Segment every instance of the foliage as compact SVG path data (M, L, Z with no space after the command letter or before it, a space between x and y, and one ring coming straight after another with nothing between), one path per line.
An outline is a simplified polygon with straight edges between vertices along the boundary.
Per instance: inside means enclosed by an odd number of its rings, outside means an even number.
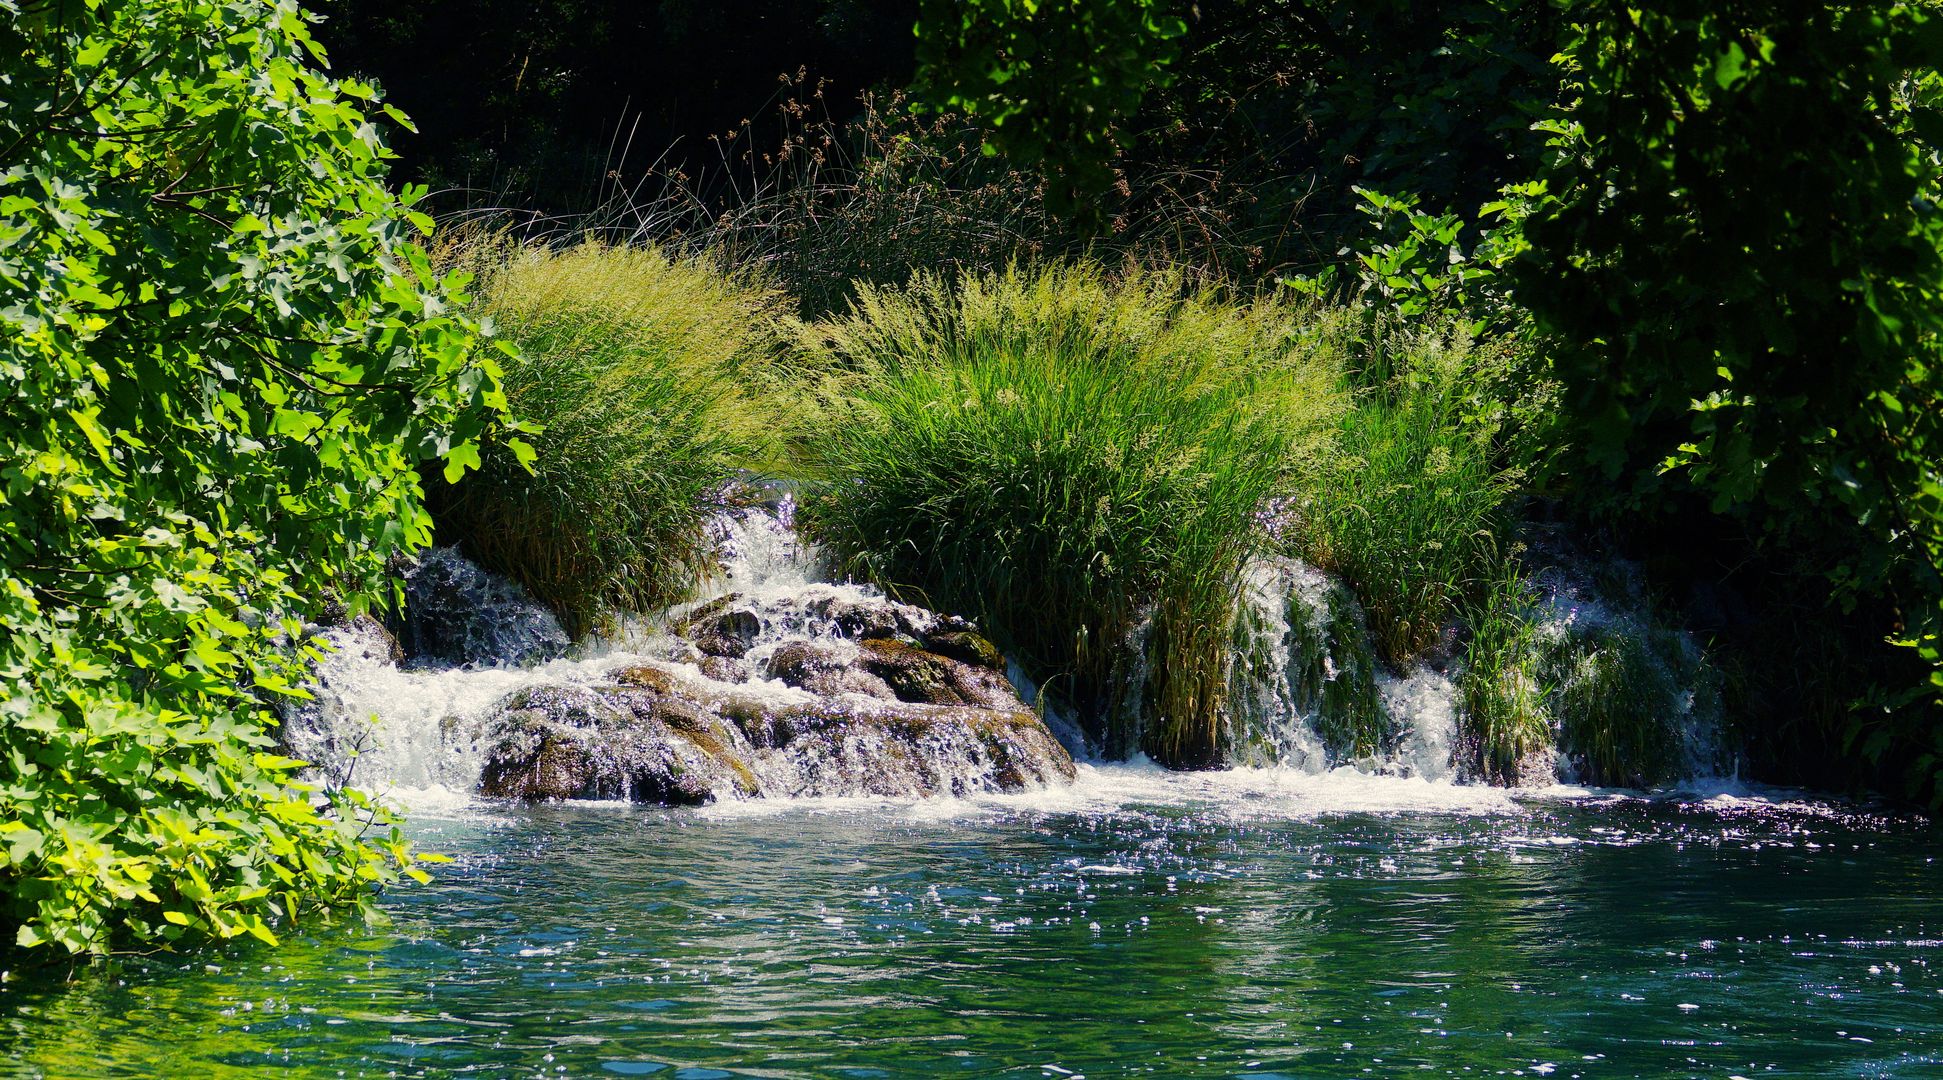
M1115 150L1115 122L1135 112L1150 84L1163 82L1187 23L1163 0L924 0L918 31L919 93L941 107L962 110L991 124L994 148L1023 166L1045 165L1061 207L1085 211L1077 200L1103 192L1114 179L1109 163Z
M474 237L449 255L479 274L476 311L520 350L506 365L504 384L513 412L540 429L531 438L537 462L497 441L487 443L479 469L451 487L435 488L433 506L439 533L483 566L517 580L556 612L571 635L582 636L610 610L649 613L686 597L696 582L716 569L707 525L739 469L764 466L775 457L779 416L757 400L781 346L781 295L749 274L727 272L710 258L588 242L561 251L489 235Z
M1090 265L965 275L955 285L926 274L901 291L866 288L848 315L813 329L808 345L828 379L828 407L808 439L813 462L832 483L806 510L807 522L861 571L893 591L974 615L1035 680L1051 686L1114 751L1128 751L1127 693L1144 694L1152 711L1149 751L1176 764L1201 765L1217 760L1240 568L1267 541L1260 509L1299 465L1314 456L1339 403L1334 359L1299 333L1299 312L1283 304L1239 304L1165 273L1139 273L1114 282ZM1127 688L1129 637L1146 616L1152 615L1152 682Z
M1469 210L1493 198L1505 185L1526 180L1544 158L1546 135L1534 125L1549 116L1559 93L1560 73L1551 61L1574 4L1533 0L1365 0L1354 4L1304 4L1315 27L1310 39L1323 45L1307 117L1318 133L1321 163L1338 175L1340 211L1367 210L1363 190L1410 193L1437 206ZM1271 9L1284 5L1254 1L1248 6Z
M385 152L367 117L372 88L322 77L304 16L291 3L117 0L25 6L8 0L0 15L0 276L7 300L0 319L0 623L0 877L17 944L98 953L121 941L169 942L196 935L274 937L274 926L364 899L412 860L401 839L364 836L376 812L349 792L320 799L274 749L265 701L295 690L314 651L296 646L300 617L334 594L358 606L380 585L387 557L430 541L415 466L438 456L457 477L503 415L504 398L472 324L452 314L461 281L437 276L411 237L430 225L383 187Z
M1568 51L1577 103L1555 131L1558 155L1524 229L1527 246L1510 267L1519 298L1567 345L1555 354L1588 491L1626 508L1678 506L1689 491L1714 511L1746 522L1787 559L1818 567L1842 603L1886 591L1902 611L1898 633L1920 650L1943 690L1943 473L1943 407L1937 333L1943 329L1943 212L1938 212L1937 93L1943 26L1915 4L1822 6L1746 0L1712 7L1587 5ZM1860 748L1877 755L1937 736L1936 704L1911 691L1889 702L1906 722ZM1912 750L1913 784L1928 784L1943 759Z

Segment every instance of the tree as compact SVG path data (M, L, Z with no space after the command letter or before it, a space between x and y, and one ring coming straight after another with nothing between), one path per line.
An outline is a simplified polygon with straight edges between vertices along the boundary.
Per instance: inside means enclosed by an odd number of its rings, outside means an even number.
M370 86L327 78L303 13L290 0L0 0L0 428L0 902L19 945L100 952L120 941L248 934L267 939L301 914L367 902L373 886L414 868L402 839L366 839L373 812L354 794L321 795L297 780L298 763L276 754L266 702L293 693L316 648L302 644L301 620L334 596L358 608L380 591L387 558L430 541L415 467L439 457L452 478L478 462L478 440L507 421L497 370L476 327L456 315L461 280L439 277L414 241L431 223L384 187L387 151L366 111L378 104Z
M936 105L960 109L992 125L988 146L1023 166L1044 166L1055 184L1049 193L1061 209L1080 207L1111 184L1116 120L1134 114L1150 84L1162 82L1186 25L1165 0L925 0L918 29L919 93Z
M1943 386L1943 214L1938 211L1938 66L1943 63L1943 26L1912 4L1836 6L1769 0L1700 5L1660 0L1650 4L1586 3L1566 55L1577 98L1556 130L1558 155L1524 226L1524 245L1508 269L1517 297L1560 342L1554 353L1584 492L1607 491L1615 509L1663 509L1698 494L1710 512L1752 526L1765 547L1824 574L1843 603L1885 595L1899 611L1899 624L1874 628L1907 640L1933 668L1931 690L1901 689L1886 703L1907 718L1895 730L1857 718L1850 734L1873 757L1897 746L1918 784L1931 784L1943 759L1943 730L1922 698L1943 687L1943 626Z

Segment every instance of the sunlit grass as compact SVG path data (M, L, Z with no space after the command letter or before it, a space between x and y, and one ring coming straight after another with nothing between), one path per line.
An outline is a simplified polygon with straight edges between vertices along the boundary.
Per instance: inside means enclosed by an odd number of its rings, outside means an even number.
M705 526L737 470L767 464L777 453L778 416L759 391L770 385L782 344L780 295L749 274L727 271L706 258L672 255L658 249L587 244L561 249L475 237L448 257L478 275L476 314L491 319L501 337L518 347L518 356L505 362L505 388L515 415L542 428L529 439L538 455L530 473L501 448L489 446L481 469L454 487L435 491L434 510L442 539L459 542L469 557L518 581L555 611L577 637L611 611L652 611L682 598L714 564Z
M1490 583L1498 537L1508 521L1507 503L1519 486L1518 473L1499 464L1494 441L1500 429L1478 384L1502 358L1477 350L1468 340L1432 332L1364 344L1364 349L1384 351L1384 366L1396 365L1396 374L1359 392L1355 407L1344 415L1335 448L1305 488L1301 525L1293 537L1298 551L1313 562L1343 574L1364 606L1381 655L1399 667L1438 646L1466 604Z
M808 352L824 376L825 411L808 435L811 463L829 482L811 509L811 524L857 571L904 595L976 616L1005 648L1116 750L1132 750L1131 716L1147 712L1146 750L1176 764L1207 765L1219 759L1240 567L1269 543L1263 505L1314 460L1343 404L1335 361L1302 332L1302 312L1282 304L1240 302L1165 273L1139 273L1116 281L1092 265L969 275L954 284L928 275L901 289L864 288L850 313L813 329ZM1138 662L1128 636L1151 615L1150 677L1129 679Z
M1459 686L1463 709L1463 744L1469 756L1468 767L1492 782L1517 783L1529 756L1553 743L1553 728L1543 683L1536 628L1531 618L1532 592L1516 562L1505 560L1470 604L1467 621L1469 634Z

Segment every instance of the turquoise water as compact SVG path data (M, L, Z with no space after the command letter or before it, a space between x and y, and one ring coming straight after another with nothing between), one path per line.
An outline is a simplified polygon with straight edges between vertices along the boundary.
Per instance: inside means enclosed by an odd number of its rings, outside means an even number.
M421 842L457 857L435 883L386 898L395 925L196 957L129 959L64 983L13 973L0 991L8 1075L66 1077L491 1077L1302 1076L1943 1076L1943 853L1932 827L1820 804L1759 799L1511 798L1498 791L1356 777L1248 773L1180 778L1090 769L1074 792L975 803L810 805L682 813L621 806L452 805L415 816Z

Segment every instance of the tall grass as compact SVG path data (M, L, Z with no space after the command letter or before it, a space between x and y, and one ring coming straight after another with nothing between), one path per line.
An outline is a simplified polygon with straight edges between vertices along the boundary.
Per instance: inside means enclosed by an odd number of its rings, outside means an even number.
M1467 765L1489 781L1508 784L1518 783L1529 755L1552 744L1552 718L1547 706L1537 629L1529 615L1535 598L1516 561L1504 560L1468 607L1469 637L1459 687L1464 716L1463 747L1469 758Z
M913 109L901 93L866 93L853 120L835 121L821 85L801 74L783 81L776 108L715 140L717 161L693 174L654 167L642 173L628 167L628 143L609 162L600 189L587 195L593 211L564 220L483 208L461 213L462 221L483 216L546 239L563 230L620 243L650 242L712 252L736 265L757 267L788 290L805 319L841 313L861 284L902 285L918 270L988 270L1010 264L1092 254L1108 261L1210 267L1210 276L1263 270L1263 247L1286 226L1285 220L1246 231L1237 222L1258 200L1225 179L1219 169L1133 168L1108 200L1112 227L1103 234L1084 227L1048 206L1044 175L987 152L987 132L968 117Z
M810 436L811 463L832 481L806 518L859 571L900 593L973 614L1037 680L1054 688L1112 750L1132 750L1131 704L1148 710L1146 749L1174 765L1210 765L1219 760L1241 566L1268 542L1262 507L1318 451L1342 402L1334 363L1301 335L1299 312L1274 303L1245 304L1159 271L1112 279L1097 266L1082 264L945 278L920 274L907 288L863 288L849 312L810 331L807 351L825 375L826 409ZM1129 690L1128 671L1140 662L1128 638L1150 617L1150 676Z
M713 566L705 525L737 470L767 463L776 452L777 417L763 399L783 343L781 295L746 273L729 272L705 257L675 255L653 247L620 247L591 243L560 249L475 234L447 255L478 276L476 307L518 351L505 365L505 388L513 413L541 429L529 439L538 455L530 472L500 447L488 447L481 468L451 488L434 482L433 511L440 535L489 569L508 575L553 609L576 638L589 631L607 610L650 611L679 599Z
M1492 582L1498 535L1507 523L1507 502L1519 487L1520 473L1504 464L1497 440L1504 426L1482 384L1505 358L1473 345L1467 338L1432 330L1399 341L1394 335L1381 336L1366 345L1385 368L1383 380L1359 393L1357 405L1344 416L1336 449L1308 483L1294 545L1311 561L1345 575L1362 603L1384 660L1400 667L1438 646L1467 603Z
M1689 755L1715 748L1687 743L1690 736L1711 737L1717 724L1721 690L1721 676L1694 641L1666 625L1648 603L1619 617L1568 632L1547 643L1542 664L1563 749L1578 764L1582 779L1589 783L1646 786L1677 776L1682 766L1711 767L1719 762L1686 760Z

